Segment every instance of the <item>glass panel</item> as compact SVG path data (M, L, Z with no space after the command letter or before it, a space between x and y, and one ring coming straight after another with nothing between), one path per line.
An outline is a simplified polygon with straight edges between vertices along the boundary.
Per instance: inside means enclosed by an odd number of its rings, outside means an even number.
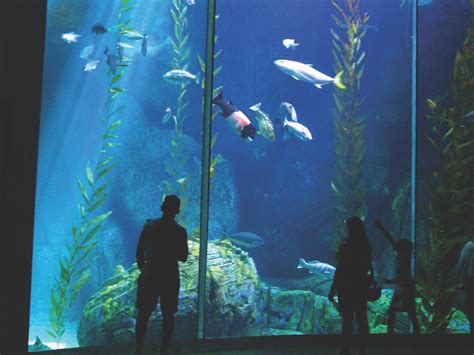
M181 212L177 220L188 229L190 255L188 262L182 266L179 310L176 317L176 339L193 337L196 332L198 241L201 167L202 105L198 55L204 58L206 2L143 0L102 1L82 0L50 0L48 10L36 204L30 328L30 344L39 338L45 346L66 348L134 341L136 279L138 272L135 262L135 250L141 229L147 219L159 217L162 199L165 194L176 193L181 199ZM148 334L152 339L160 336L161 313L158 309L151 318ZM36 343L31 349L41 350L42 344ZM170 72L178 68L185 72Z
M417 213L416 266L417 284L420 297L419 314L422 332L457 333L469 333L467 300L474 300L472 274L468 277L469 254L467 246L464 261L457 267L462 248L472 239L474 231L472 225L474 191L473 187L474 155L473 143L474 135L474 38L472 13L474 2L468 1L443 2L439 1L420 2L418 8L419 41L418 52L418 96ZM465 290L470 287L470 296Z
M337 6L328 1L300 0L242 0L238 1L218 1L215 83L216 111L220 110L213 121L213 143L208 258L208 300L206 314L206 337L295 334L327 334L340 332L340 315L327 298L340 241L346 236L344 220L353 215L363 217L372 246L376 274L389 278L393 272L394 253L390 245L373 226L372 218L380 218L393 236L410 238L411 126L411 7L408 1L336 1ZM386 332L382 314L393 292L386 286L380 300L369 305L369 321L372 332ZM406 319L397 323L397 331L409 331ZM253 135L249 121L258 131L251 143L241 135Z

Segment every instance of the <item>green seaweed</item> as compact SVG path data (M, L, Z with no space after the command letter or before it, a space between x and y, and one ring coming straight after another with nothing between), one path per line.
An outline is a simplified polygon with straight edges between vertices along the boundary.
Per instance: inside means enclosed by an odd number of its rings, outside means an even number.
M336 90L333 94L335 105L333 112L333 121L335 129L335 153L334 178L330 184L333 191L333 212L335 237L333 247L337 249L346 232L344 220L353 215L364 217L367 209L365 200L366 190L363 175L363 166L366 148L365 143L365 117L358 112L364 100L360 96L360 84L364 69L365 52L361 50L361 43L366 33L366 28L369 18L367 13L362 14L360 10L360 0L344 0L344 8L335 1L331 0L332 4L336 10L336 14L331 15L336 25L336 30L331 29L333 47L334 67L336 73L343 72L342 81L347 88L343 90Z
M474 181L471 176L474 169L474 125L461 125L464 115L474 110L474 27L470 27L462 49L456 53L451 84L452 106L437 100L427 99L429 111L426 117L432 124L431 131L426 137L437 159L437 166L433 169L431 179L431 199L428 206L428 218L425 238L420 256L421 272L418 288L421 299L421 317L423 326L429 333L443 333L448 331L448 325L454 314L454 310L450 301L450 294L457 285L452 273L463 245L469 240L468 232L470 228L474 203Z
M174 128L170 149L170 160L165 163L165 170L169 176L169 180L162 181L164 195L175 194L181 197L181 209L184 211L189 203L186 192L188 188L191 175L189 172L182 174L183 168L186 167L189 157L184 150L185 144L183 132L184 124L187 118L187 109L189 105L187 97L189 83L184 83L176 86L175 105L173 112L175 113ZM191 52L191 48L189 44L190 33L187 29L187 18L188 4L183 0L172 0L170 12L173 22L173 36L171 40L171 46L173 54L172 63L172 69L177 69L188 70L190 65L189 61ZM178 221L185 225L189 224L184 215L178 215Z
M214 68L213 75L214 86L212 92L212 97L216 96L219 92L223 90L223 85L215 86L215 82L216 78L223 69L223 65L218 65L220 66ZM224 160L221 154L218 154L211 157L210 168L210 176L211 180L214 176L216 166ZM206 66L204 61L199 54L197 56L203 79L205 76ZM211 151L215 146L218 136L217 132L212 135L211 142ZM224 49L220 49L214 52L214 62L216 62ZM216 109L212 114L212 122L218 115L219 113ZM217 34L214 38L215 46L219 40ZM204 90L205 84L205 80L202 80L201 86ZM216 14L215 19L216 23L220 16ZM204 97L203 99L203 105L204 103Z
M128 90L117 86L131 62L126 56L119 64L122 70L115 74L108 70L109 85L108 90L109 95L106 103L107 113L105 117L100 120L103 125L102 141L97 162L93 167L89 161L85 169L85 177L77 179L78 188L82 199L78 206L78 218L71 230L70 238L66 243L66 255L59 257L59 274L55 279L50 295L50 307L49 316L51 329L46 332L55 340L59 342L65 331L65 323L68 312L75 302L82 288L88 280L90 273L89 267L95 258L93 253L99 241L97 237L105 220L111 215L112 211L99 211L109 193L108 189L110 182L108 176L117 163L117 158L113 151L120 145L117 133L123 121L117 118L125 106L117 106L115 99ZM131 7L130 0L122 0L119 12L119 23L115 26L118 30L117 38L119 42L121 36L130 30L125 14Z

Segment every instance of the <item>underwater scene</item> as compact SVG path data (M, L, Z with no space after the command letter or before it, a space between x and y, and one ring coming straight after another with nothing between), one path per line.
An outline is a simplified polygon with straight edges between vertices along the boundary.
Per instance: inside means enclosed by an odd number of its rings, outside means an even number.
M203 117L208 3L203 0L48 0L37 179L29 341L31 351L134 342L136 282L139 274L134 252L145 220L161 216L160 206L166 194L177 194L182 201L178 222L188 230L189 259L180 265L181 286L174 339L196 339L198 319L204 316L206 338L271 335L332 334L341 332L341 317L336 306L327 298L335 270L337 249L346 234L345 220L354 215L362 217L372 246L374 274L383 288L381 297L368 305L370 333L387 333L386 315L394 288L381 280L393 277L395 252L372 221L379 218L394 237L410 239L415 245L414 262L417 314L423 333L469 333L466 305L456 272L461 249L472 237L474 149L474 1L464 0L385 0L218 0L215 18L212 131L203 133ZM210 171L205 313L198 316L198 277L200 245L201 179L203 168ZM148 341L159 340L162 316L159 306L149 322ZM407 314L398 314L394 332L411 333ZM211 155L209 164L202 164L203 137L209 137Z

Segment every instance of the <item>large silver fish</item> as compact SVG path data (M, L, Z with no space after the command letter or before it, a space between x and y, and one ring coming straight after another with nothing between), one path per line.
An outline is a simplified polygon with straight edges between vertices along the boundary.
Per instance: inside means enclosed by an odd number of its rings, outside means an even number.
M169 71L163 75L163 78L167 81L178 85L187 83L191 81L195 81L198 85L200 80L200 75L199 71L196 75L194 75L187 71L185 70L176 69Z
M255 112L256 112L256 119L259 125L259 133L265 138L270 141L275 141L275 134L273 124L271 120L268 115L263 111L260 109L261 105L261 103L257 103L249 108L251 110Z
M297 138L303 141L307 141L312 140L312 135L308 128L305 126L297 122L294 122L286 120L283 123L284 136L283 137L284 141L288 140L289 139L291 135L293 135Z
M345 85L341 82L341 78L343 73L342 71L340 72L333 78L314 69L311 64L305 64L300 62L288 60L280 59L273 62L281 71L290 76L296 80L304 81L311 84L320 89L323 87L321 86L327 84L332 83L341 89L346 89Z
M287 102L283 102L280 104L279 111L279 116L278 116L283 122L286 120L290 122L298 122L296 110L292 104Z
M225 235L223 239L226 239L237 245L242 247L247 248L257 247L263 245L264 243L263 239L259 236L253 233L249 232L240 232L229 235Z
M314 274L321 273L327 275L333 275L335 272L336 268L333 266L329 264L321 262L316 260L307 262L302 258L299 258L299 262L297 266L298 269L303 269L301 268L307 269L310 273Z

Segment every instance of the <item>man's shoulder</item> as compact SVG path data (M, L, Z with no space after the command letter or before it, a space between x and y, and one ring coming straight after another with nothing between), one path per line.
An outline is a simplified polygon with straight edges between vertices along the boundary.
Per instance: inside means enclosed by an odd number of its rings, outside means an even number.
M186 230L183 226L176 222L175 223L177 229L178 229L180 233L187 234Z

